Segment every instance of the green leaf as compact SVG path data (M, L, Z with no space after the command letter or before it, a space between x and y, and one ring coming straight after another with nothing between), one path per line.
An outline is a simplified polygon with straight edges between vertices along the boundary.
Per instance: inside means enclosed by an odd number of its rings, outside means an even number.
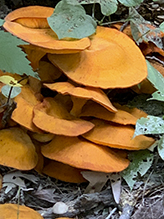
M22 85L17 82L18 81L13 78L13 77L6 75L2 75L4 76L0 76L0 82L2 82L2 83L10 85L10 86L21 87Z
M21 50L22 49L16 46L20 45L25 44L28 44L23 41L14 36L13 36L9 33L8 32L0 31L0 68L2 71L6 71L10 73L16 73L20 75L26 74L26 75L34 77L39 79L39 77L37 73L33 72L32 67L31 69L30 63L25 56L27 55Z
M159 155L162 159L163 161L164 159L164 135L163 135L158 142L157 150L158 150Z
M97 25L93 18L91 16L87 15L84 9L81 5L75 5L68 3L68 0L61 0L56 6L54 12L51 16L47 18L49 24L51 28L57 35L59 39L64 39L62 38L68 37L76 39L80 39L91 35L96 31L96 27Z
M161 30L158 28L151 29L152 26L150 22L146 21L136 10L135 8L129 8L129 13L131 29L132 34L134 39L138 45L142 42L144 41L145 42L151 41L152 42L158 47L162 49L163 48L163 44L162 40L160 36L161 34Z
M2 26L4 22L4 20L2 19L0 19L0 26Z
M119 0L119 2L127 7L131 7L139 5L144 1L142 0Z
M108 16L116 12L117 10L118 1L116 0L67 0L69 3L74 5L79 4L92 4L96 3L100 4L101 9L101 13L106 16Z
M153 93L151 98L146 99L148 100L153 100L164 101L164 94L163 94L159 91L157 91Z
M128 157L131 162L128 168L121 172L121 174L124 179L127 183L131 190L133 190L132 189L134 185L137 180L138 173L139 174L142 176L148 171L152 164L153 160L153 155L150 151L146 150L142 150L144 151L139 151L131 152Z
M137 120L137 122L135 128L134 136L133 137L140 135L151 134L163 134L164 132L164 122L163 118L162 118L155 116L149 116L151 115L147 116L147 118L143 118L143 117Z
M148 74L147 78L154 86L161 94L162 95L164 95L164 78L162 74L159 73L161 72L159 72L151 65L149 61L146 60L148 72Z
M10 85L6 85L2 87L1 91L4 96L8 98L11 88L11 86ZM14 98L15 97L20 93L21 93L21 87L12 87L12 91L10 95L10 98Z
M162 22L159 26L160 29L163 33L164 31L164 22Z
M96 1L100 4L102 14L106 16L108 16L115 13L117 11L117 7L118 3L117 0L109 0L111 1L107 0L98 0L100 1Z

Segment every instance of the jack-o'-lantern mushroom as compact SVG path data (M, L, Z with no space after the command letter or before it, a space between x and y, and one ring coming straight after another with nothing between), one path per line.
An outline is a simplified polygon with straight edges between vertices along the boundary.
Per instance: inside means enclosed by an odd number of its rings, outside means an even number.
M55 134L69 136L77 136L87 132L93 128L94 126L92 123L81 119L79 119L71 115L62 104L62 103L52 98L45 98L42 103L37 104L34 108L33 113L34 111L33 122L40 129L50 133Z
M43 48L43 51L51 53L72 53L81 51L89 47L90 45L90 39L88 38L87 37L79 40L58 40L58 38L55 32L49 26L46 18L52 15L54 9L49 7L37 6L30 6L28 7L23 7L14 11L13 11L6 16L5 21L6 21L3 26L9 32L25 41L30 43L33 45Z
M0 130L0 140L1 144L0 151L0 164L6 166L14 168L21 170L28 170L32 169L37 165L38 157L35 147L30 138L22 129L13 127L15 128L4 129Z
M29 86L23 86L22 89L21 93L17 96L15 98L15 102L17 103L17 107L13 112L11 118L16 122L31 131L39 133L43 133L43 131L42 131L34 125L32 121L33 117L33 109L35 105L39 103L39 102L36 97L34 93L30 88Z
M60 136L56 135L53 140L49 143L43 146L42 145L41 151L44 156L50 159L55 160L59 162L61 162L77 168L103 172L119 172L123 170L128 167L129 163L129 161L118 153L117 155L114 151L115 150L110 149L110 148L94 144L83 139L76 137Z
M100 104L107 109L112 112L116 112L117 110L112 104L107 96L101 89L97 88L89 87L85 87L75 86L69 82L58 82L54 83L50 83L52 84L44 83L43 85L52 90L62 94L65 95L70 95L74 98L72 98L73 103L73 107L71 111L71 114L78 115L79 113L78 111L80 111L83 105L90 99ZM78 107L78 110L77 109Z
M28 207L23 205L14 204L8 203L10 204L5 203L7 204L0 204L0 218L5 219L17 219L18 217L18 211L19 213L19 218L22 219L43 219L43 217L36 211Z
M60 69L72 80L78 83L86 86L97 87L105 89L112 88L125 88L130 87L139 83L147 77L147 67L145 59L139 48L137 46L127 35L114 29L105 27L99 27L98 25L96 33L90 37L91 41L91 46L83 51L78 53L72 54L48 54L48 57L51 62Z
M86 182L86 181L83 177L81 173L84 169L79 169L69 165L59 162L58 162L54 160L50 160L45 166L43 169L42 173L43 173L49 176L66 182L75 183L79 183Z
M109 121L120 124L125 125L135 125L137 121L138 118L128 112L124 110L118 109L116 113L113 113L106 109L100 105L96 103L89 101L83 106L81 114L80 113L79 117L93 117L108 121ZM147 115L146 112L145 114Z
M151 146L155 141L153 138L142 135L138 136L134 138L133 137L135 129L132 126L128 125L125 126L105 121L98 119L91 119L90 121L95 124L95 127L90 131L84 134L83 133L83 137L92 142L113 148L123 149L130 150L140 150L145 149Z

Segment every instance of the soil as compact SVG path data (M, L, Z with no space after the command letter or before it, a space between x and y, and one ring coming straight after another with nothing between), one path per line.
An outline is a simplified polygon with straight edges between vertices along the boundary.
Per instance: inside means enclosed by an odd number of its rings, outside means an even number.
M31 171L18 171L14 169L0 166L0 172L3 178L3 180L6 175L10 181L3 181L3 186L0 192L0 203L15 203L24 204L36 210L46 219L53 219L59 217L69 217L79 219L130 219L164 219L164 185L164 172L162 171L164 167L164 162L159 157L157 151L154 151L155 157L152 167L143 177L138 176L137 180L132 191L129 188L126 183L122 180L121 191L120 204L117 204L114 200L111 188L110 180L108 180L103 189L99 192L85 194L85 190L88 184L89 183L78 184L66 183L40 174L33 170ZM58 1L51 0L43 1L32 0L34 1L12 0L0 0L0 18L4 18L4 16L12 10L23 6L34 5L39 5L54 6ZM163 20L159 15L163 15L164 5L156 3L150 3L153 1L144 1L138 10L145 18L158 26ZM146 110L150 114L159 115L164 113L164 107L158 102L153 101L145 104L145 99L147 96L132 98L135 97L127 92L123 92L121 99L126 102L132 99L131 103L137 103L139 108ZM56 214L52 212L52 207L57 202L63 202L68 206L68 210L66 213ZM125 16L126 8L122 7L121 6L113 19ZM23 180L24 184L19 190L20 183L18 179ZM10 178L8 174L13 174Z

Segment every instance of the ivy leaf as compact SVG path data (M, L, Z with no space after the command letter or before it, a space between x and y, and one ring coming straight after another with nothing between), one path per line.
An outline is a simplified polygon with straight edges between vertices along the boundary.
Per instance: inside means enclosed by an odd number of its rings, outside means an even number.
M157 150L158 150L159 155L162 159L163 161L164 159L164 135L163 135L158 142Z
M57 35L59 39L64 39L62 38L68 37L76 39L80 39L92 35L96 30L96 23L92 17L86 14L85 10L84 9L81 5L75 5L68 3L68 0L61 0L56 6L54 12L51 16L47 18L49 25L51 28Z
M12 89L11 94L10 94L11 87L10 85L4 85L1 89L2 94L6 97L8 98L9 97L9 93L10 95L10 98L14 98L15 97L21 93L21 87L12 87Z
M123 171L121 173L122 176L130 188L132 191L132 189L134 185L137 180L138 173L139 174L142 176L148 171L152 164L153 160L153 154L148 150L142 150L144 151L139 151L131 152L128 157L129 160L131 161L129 166Z
M143 118L138 119L136 125L134 135L133 137L140 135L151 134L163 134L164 132L164 122L163 118L162 118L155 116L150 116L150 115L145 118L141 117Z
M139 5L144 1L142 0L119 0L120 3L127 7L131 7Z
M21 50L22 49L16 46L20 45L25 44L28 44L23 41L14 36L13 36L9 33L8 32L0 31L0 43L1 47L0 56L0 68L2 71L6 71L10 73L16 73L20 75L26 74L26 75L34 77L39 79L39 78L38 74L33 71L30 65L30 63L26 57L25 58L26 54Z
M161 94L162 95L164 95L164 78L162 74L159 73L161 72L159 72L151 65L149 61L146 60L148 72L148 74L147 78L154 86Z

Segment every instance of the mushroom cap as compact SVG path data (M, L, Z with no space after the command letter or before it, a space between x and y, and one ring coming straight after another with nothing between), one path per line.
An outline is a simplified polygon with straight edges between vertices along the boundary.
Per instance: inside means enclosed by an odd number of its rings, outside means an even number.
M139 48L136 45L130 38L121 32L117 30L111 28L103 27L97 27L97 32L91 38L91 46L83 51L79 53L73 54L62 54L58 55L54 54L48 54L48 57L51 62L58 67L72 80L80 84L87 86L95 87L99 87L104 89L113 88L124 88L129 87L135 85L139 83L147 77L147 67L145 59Z
M86 182L86 180L85 180L80 172L84 170L83 169L79 169L68 165L63 163L52 160L50 160L50 161L44 168L42 172L47 175L54 178L67 182L74 183L79 183Z
M57 83L52 83L50 84L44 83L44 87L45 86L54 91L56 91L60 93L65 95L69 94L76 97L81 98L87 99L91 99L96 102L102 105L110 111L114 112L118 111L117 110L112 104L107 96L102 90L98 88L86 87L77 87L72 84L68 82L55 82Z
M95 126L90 122L84 120L78 119L70 114L60 102L52 98L45 98L42 103L40 103L34 107L34 112L33 123L39 128L47 132L49 132L55 134L69 136L77 136L90 130Z
M155 141L153 138L147 137L143 135L138 136L134 138L133 137L135 129L131 126L130 125L124 126L112 123L112 122L103 121L98 119L91 119L90 121L95 124L95 126L92 130L87 133L84 134L83 137L92 142L106 146L108 146L114 148L132 150L136 150L145 149L151 146Z
M39 66L38 73L40 78L42 82L53 82L57 79L62 75L62 72L56 67L51 63L46 61L41 61L39 62Z
M135 107L132 107L132 108L125 105L121 105L118 103L114 103L114 106L118 109L125 111L129 113L138 119L142 117L147 117L148 114L145 112Z
M113 122L124 125L135 125L137 120L137 118L131 114L123 110L118 109L116 113L113 113L106 109L100 105L96 103L89 101L83 106L81 114L80 113L79 117L93 117Z
M54 138L49 144L42 146L41 151L44 156L50 159L58 161L69 165L77 168L93 170L93 171L108 172L118 172L123 170L128 167L129 163L129 161L118 154L117 154L111 149L107 147L97 145L93 143L89 142L85 140L81 140L77 137L57 136L54 137Z
M26 6L28 7L23 7L15 10L11 12L5 17L5 21L13 21L20 18L45 18L45 19L50 16L51 16L54 10L55 9L51 7L39 6Z
M33 109L35 105L39 103L39 102L35 96L33 91L27 86L23 86L25 87L22 87L22 90L20 94L14 98L15 102L17 103L17 107L13 112L11 117L13 121L14 121L31 131L39 133L43 133L43 131L42 131L34 125L32 121L33 117Z
M44 133L40 134L40 133L31 132L30 135L31 138L39 142L46 143L44 142L48 142L52 140L54 136L54 134L48 133Z
M0 130L0 140L1 144L0 151L0 164L2 165L11 167L22 170L28 170L32 169L36 166L38 159L38 157L34 146L30 138L22 129L14 127L15 128L4 129Z
M3 219L17 219L18 217L18 210L19 212L19 218L22 219L43 219L43 217L36 211L26 206L20 205L18 207L18 204L13 204L9 203L11 204L0 204L0 218Z
M69 39L65 40L58 40L56 33L52 30L48 24L47 19L47 17L51 16L55 8L40 6L29 6L27 7L23 7L19 9L17 9L8 14L5 18L4 28L9 32L25 41L26 41L34 45L44 48L43 52L58 53L72 53L81 51L85 49L90 46L90 39L88 37L78 40Z

